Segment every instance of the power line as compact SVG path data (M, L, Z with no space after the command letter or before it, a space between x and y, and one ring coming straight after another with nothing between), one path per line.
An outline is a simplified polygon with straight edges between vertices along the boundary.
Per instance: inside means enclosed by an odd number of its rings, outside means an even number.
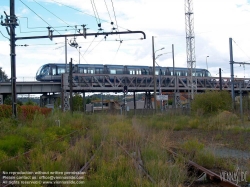
M28 22L28 17L17 17L19 18L23 18L27 19L27 28L30 29L36 29L45 28L43 27L29 27ZM20 26L21 23L20 20L18 20ZM21 31L21 30L20 28L20 33ZM21 26L19 27L21 28Z
M104 38L98 42L97 45L96 45L91 49L92 50L87 53L89 54L101 43L104 39Z
M113 24L109 10L107 5L106 0L104 0L108 14L112 25L113 25Z
M32 33L37 32L35 33L40 32L47 32L47 30L45 31L46 30L32 31L22 31L21 21L19 19L18 21L19 25L19 29L20 33ZM27 19L27 29L39 29L43 28L43 29L46 27L29 27L28 22L28 18L26 17L17 17L19 18L23 18ZM73 26L55 26L53 28L66 28L64 27L68 28ZM57 31L71 31L76 29L69 29L59 30L57 29ZM80 24L79 26L81 26Z
M22 1L20 2L24 4L22 5L24 5L35 14L42 20L46 23L49 25L47 26L51 26L50 27L55 29L55 31L56 31L60 34L57 30L53 27L40 16L27 5L21 0L18 1Z
M29 27L28 22L28 17L19 17L18 15L18 18L22 18L27 19L27 28L30 29L34 29L45 28L43 27ZM52 28L58 28L71 27L75 27L73 26L67 25L69 26L55 26ZM75 25L78 26L83 26L81 25ZM20 23L20 22L18 19L19 23ZM66 21L65 23L67 24ZM60 18L59 17L59 19L60 19ZM73 30L73 29L72 28L72 30ZM75 29L74 28L74 30L75 30Z
M238 47L239 47L240 50L246 55L248 59L250 59L250 57L245 53L247 52L243 51L243 49L237 44L235 40L232 39L236 45ZM250 61L250 60L247 60L249 61Z
M63 22L67 25L71 27L74 27L70 25L66 22L60 18L52 12L39 3L35 0L32 0L35 2L43 8L49 12L57 18Z
M119 31L118 26L119 28L117 21L114 7L113 2L113 0L111 0L114 14L115 19L117 27L118 33ZM119 37L121 41L120 34L119 36Z
M120 42L119 46L114 57L112 62L114 63L115 59L120 48L122 42Z
M95 2L96 1L92 0L93 2L94 7L96 11L97 17L98 15L99 22L100 24L100 20L98 12L96 7Z
M54 2L62 5L69 8L82 13L92 17L96 19L97 19L97 17L87 13L75 8L62 3L55 0L50 0ZM103 19L99 18L99 20L105 22L110 23L108 21ZM119 28L126 29L124 30L131 31L129 29L119 26ZM118 28L118 25L117 26Z
M10 38L9 38L4 35L3 34L0 30L1 35L7 39L10 40Z
M88 50L92 44L96 37L94 37L92 41L88 47L85 51L83 55L85 55Z
M92 0L90 0L92 5L92 6L95 16L94 16L96 20L98 26L98 22L96 14ZM100 19L99 18L99 20L100 20Z
M77 52L81 53L80 54L80 55L87 64L89 64L84 57L80 51L77 50L77 49L78 48L74 48L78 51Z

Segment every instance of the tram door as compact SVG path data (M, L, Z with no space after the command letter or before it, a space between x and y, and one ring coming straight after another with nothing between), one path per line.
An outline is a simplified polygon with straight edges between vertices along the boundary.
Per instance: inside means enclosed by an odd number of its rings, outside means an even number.
M50 73L51 77L51 80L56 81L60 80L61 79L61 75L58 75L57 70L57 66L55 65L51 65L50 71L51 69Z

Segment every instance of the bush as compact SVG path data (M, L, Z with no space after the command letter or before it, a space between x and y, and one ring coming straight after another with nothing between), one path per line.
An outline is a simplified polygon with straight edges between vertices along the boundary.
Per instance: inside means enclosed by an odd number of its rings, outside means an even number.
M192 111L196 113L199 113L199 115L205 114L205 115L209 114L213 114L216 113L221 110L230 110L232 105L230 104L232 103L230 94L229 93L229 92L224 91L218 92L214 91L210 91L205 93L195 95L195 97L191 105Z
M210 129L225 129L225 127L229 127L228 126L237 124L238 116L228 111L223 111L219 113L211 119L209 126Z
M23 137L15 135L11 135L6 137L5 138L0 140L0 149L1 153L2 151L6 153L6 154L10 156L14 156L18 154L19 152L23 153L23 152L28 150L29 146L26 139Z
M3 104L5 105L0 105L0 117L3 118L7 118L11 117L12 113L12 109L10 105L7 105Z
M30 120L33 119L35 114L38 113L45 115L48 115L51 111L53 109L47 108L43 108L36 106L26 105L22 105L24 106L19 106L17 107L18 113L18 117L25 120L26 119ZM0 118L11 118L12 114L12 107L8 105L0 105Z

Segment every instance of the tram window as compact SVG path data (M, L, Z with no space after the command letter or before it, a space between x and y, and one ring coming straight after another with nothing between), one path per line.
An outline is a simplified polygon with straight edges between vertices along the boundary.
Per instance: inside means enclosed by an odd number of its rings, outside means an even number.
M159 75L159 71L157 69L155 72L155 75Z
M181 72L180 71L176 71L176 75L179 76L181 76Z
M52 75L56 75L56 67L52 67Z
M87 68L84 68L83 73L86 74L88 73Z
M129 74L134 75L135 74L135 70L129 70Z
M49 75L49 67L47 66L42 69L40 74L43 75Z
M198 72L197 71L196 76L201 77L203 76L202 73Z
M116 69L116 74L123 74L123 69Z
M94 70L92 69L88 69L88 74L94 74Z
M96 74L102 74L103 72L103 68L96 68L95 71Z
M141 75L141 70L137 70L136 73L137 75Z
M65 68L61 67L58 67L58 74L62 74L65 73Z
M110 69L110 74L116 74L116 70L114 69Z
M83 73L84 71L84 69L83 68L79 68L79 73Z

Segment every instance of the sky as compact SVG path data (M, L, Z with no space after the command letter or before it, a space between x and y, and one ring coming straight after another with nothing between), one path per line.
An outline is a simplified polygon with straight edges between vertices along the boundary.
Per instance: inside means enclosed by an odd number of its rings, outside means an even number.
M89 36L85 39L84 37L75 37L67 38L67 63L72 57L73 63L98 64L141 65L147 65L152 66L153 62L152 57L152 36L154 36L154 44L156 56L161 55L156 60L157 64L161 66L173 66L172 53L172 44L174 45L175 63L175 67L187 67L186 45L185 14L184 0L87 0L83 1L77 0L15 0L15 13L18 19L19 26L16 27L16 37L35 36L44 36L48 35L48 31L47 27L51 27L54 35L77 34L77 30L83 28L79 25L85 24L87 28L87 32L92 33L118 31L144 31L147 39L141 40L143 34L136 34L110 35L105 38L101 35L97 37ZM218 77L219 68L222 68L222 77L230 77L230 71L229 38L233 38L233 54L235 62L243 62L250 63L250 0L193 0L196 68L202 68L207 69L211 72L212 76ZM35 75L40 66L47 63L65 63L65 37L60 38L46 39L16 40L16 69L17 81L34 80ZM5 27L0 25L0 66L9 77L11 76L9 36ZM235 77L250 78L250 66L234 64L234 73ZM9 15L9 0L0 0L0 14L5 18L4 10ZM81 48L76 48L68 45L73 42L77 43Z

